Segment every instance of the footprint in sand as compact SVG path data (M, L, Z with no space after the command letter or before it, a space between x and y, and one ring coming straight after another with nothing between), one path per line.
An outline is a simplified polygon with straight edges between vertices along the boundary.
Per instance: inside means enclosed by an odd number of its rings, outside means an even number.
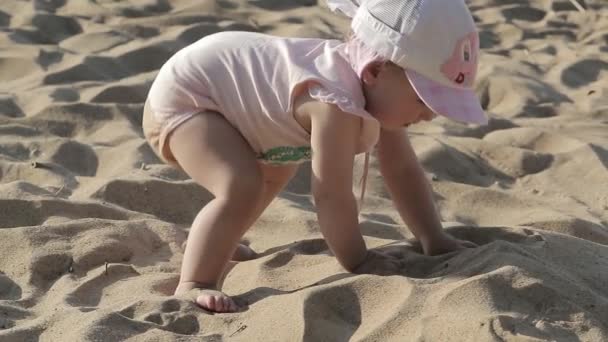
M87 311L87 308L95 308L99 306L106 295L112 292L113 285L122 281L127 281L131 278L136 277L140 275L132 266L123 264L109 264L107 268L94 270L95 274L79 284L73 291L68 294L65 300L68 304L76 307L80 307ZM112 249L106 249L108 252Z
M131 305L120 311L120 314L132 320L150 323L160 329L170 331L178 334L189 335L195 334L199 332L200 328L198 321L194 313L198 313L203 312L193 303L170 298L162 301L154 300L141 301Z
M359 290L351 283L333 287L316 288L301 295L302 297L303 315L301 318L303 326L303 340L308 341L348 341L362 325L362 314L363 310ZM378 301L381 303L376 303L377 307L392 308L394 304L391 303L391 296L379 296ZM376 312L381 316L371 316L370 309L374 310L370 305L365 312L365 314L375 318L375 320L381 320L388 313ZM327 319L327 312L335 313L330 322ZM363 304L369 302L365 300Z

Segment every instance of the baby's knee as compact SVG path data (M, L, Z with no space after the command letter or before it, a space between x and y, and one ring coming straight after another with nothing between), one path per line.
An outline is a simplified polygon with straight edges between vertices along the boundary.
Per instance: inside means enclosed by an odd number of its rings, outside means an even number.
M242 207L255 206L260 199L262 198L264 190L264 183L262 177L249 177L245 176L243 177L239 177L230 182L224 191L217 195L216 198L229 200L233 205Z

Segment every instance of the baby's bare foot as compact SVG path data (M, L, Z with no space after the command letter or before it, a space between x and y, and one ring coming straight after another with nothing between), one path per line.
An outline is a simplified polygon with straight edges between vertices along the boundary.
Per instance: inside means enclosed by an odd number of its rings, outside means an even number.
M257 253L247 245L240 243L234 253L231 260L236 261L245 261L254 259L257 257Z
M237 312L239 308L232 298L220 291L215 289L213 286L206 286L206 285L194 282L181 282L175 290L174 296L183 297L193 301L202 308L209 311L219 313L226 313Z

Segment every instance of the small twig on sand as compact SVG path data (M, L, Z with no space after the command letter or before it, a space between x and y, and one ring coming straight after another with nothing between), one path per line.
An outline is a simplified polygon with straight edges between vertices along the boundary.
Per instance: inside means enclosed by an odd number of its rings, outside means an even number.
M231 337L232 337L237 334L243 331L247 328L247 325L243 325L239 327L235 332L228 336Z
M585 10L577 0L569 0L573 5L579 12L584 13L585 11Z
M64 188L63 184L55 193L55 196L58 196Z
M31 167L37 169L51 169L53 165L48 163L36 161L32 161L30 164Z
M108 273L108 266L109 264L106 260L105 263L105 274L107 277Z

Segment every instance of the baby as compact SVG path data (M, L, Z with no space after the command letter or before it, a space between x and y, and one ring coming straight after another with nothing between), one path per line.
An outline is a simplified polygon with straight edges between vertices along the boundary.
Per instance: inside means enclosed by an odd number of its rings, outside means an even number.
M215 196L194 218L187 242L176 295L189 295L200 307L213 312L233 312L240 309L232 299L220 291L221 280L233 262L254 258L256 252L238 242L295 173L298 164L310 160L312 167L312 190L321 231L332 253L347 271L360 273L397 269L400 262L396 257L367 249L358 226L358 208L352 189L354 156L376 149L381 173L398 212L428 256L476 246L470 242L455 239L443 231L433 200L431 190L408 139L406 127L439 114L459 121L483 124L486 118L472 87L477 67L479 44L474 22L464 0L366 0L360 5L349 0L328 0L329 7L352 17L352 36L346 41L277 37L251 32L223 32L207 36L176 53L162 67L150 90L144 109L143 126L146 139L162 160L183 170L195 181Z

